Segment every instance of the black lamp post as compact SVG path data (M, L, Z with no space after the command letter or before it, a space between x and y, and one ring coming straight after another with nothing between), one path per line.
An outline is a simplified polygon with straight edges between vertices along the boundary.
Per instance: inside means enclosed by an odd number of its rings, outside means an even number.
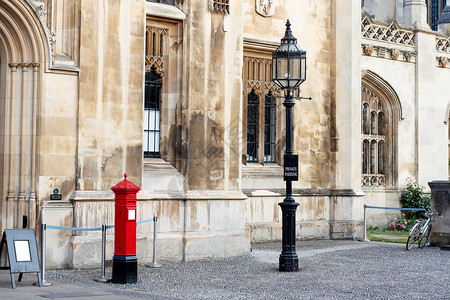
M306 51L302 50L297 44L297 40L292 33L289 20L287 20L285 36L281 40L281 44L273 54L272 63L272 80L285 91L285 100L283 104L286 108L286 151L284 157L284 179L286 182L286 197L283 202L279 203L282 210L282 252L279 258L279 271L289 272L298 271L298 256L295 249L296 241L296 211L298 204L292 196L292 181L298 181L298 155L293 155L292 142L292 127L291 112L294 105L293 91L306 79Z

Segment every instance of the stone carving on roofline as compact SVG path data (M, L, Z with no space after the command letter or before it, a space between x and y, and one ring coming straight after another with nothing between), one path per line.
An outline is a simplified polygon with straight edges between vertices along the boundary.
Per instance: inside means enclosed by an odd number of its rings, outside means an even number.
M448 37L436 36L436 50L440 52L443 52L450 53L450 37Z
M256 12L261 15L265 17L269 17L274 15L275 13L275 0L255 0L256 2L255 1Z
M384 42L392 43L402 45L410 46L414 47L414 35L415 37L414 31L406 29L398 24L396 20L394 20L388 25L381 22L375 21L371 18L367 12L364 12L362 17L361 26L361 30L362 38Z
M373 45L367 44L363 44L363 51L365 55L370 56L372 55L373 51L374 50Z
M412 53L407 51L405 51L404 54L404 60L408 62L410 62L412 57Z
M366 56L371 56L380 58L396 60L415 63L416 53L413 51L406 51L394 48L389 48L376 45L366 44L362 44L362 54Z
M439 57L438 60L439 67L444 68L447 66L448 62L448 58L446 57Z
M399 58L400 52L398 49L391 49L391 59L396 60Z

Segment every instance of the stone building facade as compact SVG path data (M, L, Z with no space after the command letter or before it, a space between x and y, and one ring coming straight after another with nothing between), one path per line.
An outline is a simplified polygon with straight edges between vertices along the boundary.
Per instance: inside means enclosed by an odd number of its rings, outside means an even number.
M307 80L301 85L301 95L313 98L296 102L293 114L293 151L299 155L299 181L294 183L294 197L300 204L297 213L297 239L357 238L362 236L363 204L399 207L398 196L410 176L423 185L430 181L448 178L449 111L450 51L448 20L434 22L429 9L433 1L417 0L333 0L311 1L285 0L153 0L14 0L0 2L0 229L22 227L22 215L28 216L29 226L40 231L40 224L81 227L96 227L114 222L114 195L110 189L127 173L129 180L141 187L138 197L138 220L158 215L158 253L161 258L183 260L240 255L250 251L250 243L281 240L281 212L277 204L283 200L282 160L285 144L285 115L279 88L271 82L271 56L284 33L286 19L290 19L293 31L301 47L307 51ZM100 255L100 233L48 230L47 264L56 267L80 267L98 264ZM142 261L151 259L152 226L138 225L138 258ZM371 212L369 219L372 224L385 224L385 212ZM51 201L50 195L55 187L60 190L63 200ZM108 233L108 257L112 256L113 232ZM444 17L447 8L442 0L437 13ZM431 29L429 23L438 25L438 31Z

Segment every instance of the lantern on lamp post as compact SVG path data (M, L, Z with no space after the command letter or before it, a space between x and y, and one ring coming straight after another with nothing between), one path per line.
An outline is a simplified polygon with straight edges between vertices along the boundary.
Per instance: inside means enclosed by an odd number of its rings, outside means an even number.
M272 61L272 80L285 91L285 100L283 104L286 108L286 149L284 157L284 181L286 181L286 198L279 204L282 210L282 252L279 258L279 271L288 272L298 271L298 256L295 249L296 241L296 211L298 204L292 196L292 181L298 181L298 156L293 154L292 143L292 109L295 104L293 100L293 91L297 89L306 79L306 52L297 43L297 39L293 36L289 20L287 19L285 35L281 40L281 44L273 54Z

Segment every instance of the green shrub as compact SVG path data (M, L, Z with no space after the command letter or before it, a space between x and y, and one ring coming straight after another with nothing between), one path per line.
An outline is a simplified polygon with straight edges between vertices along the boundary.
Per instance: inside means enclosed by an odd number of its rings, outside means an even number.
M401 193L400 200L404 208L425 208L430 207L431 201L430 196L423 192L424 187L418 184L415 180L411 178L407 178L406 182L407 184L407 190ZM406 217L410 219L418 218L421 212L415 211L405 211Z
M373 232L379 232L382 230L377 226L369 226L368 229L368 231Z

